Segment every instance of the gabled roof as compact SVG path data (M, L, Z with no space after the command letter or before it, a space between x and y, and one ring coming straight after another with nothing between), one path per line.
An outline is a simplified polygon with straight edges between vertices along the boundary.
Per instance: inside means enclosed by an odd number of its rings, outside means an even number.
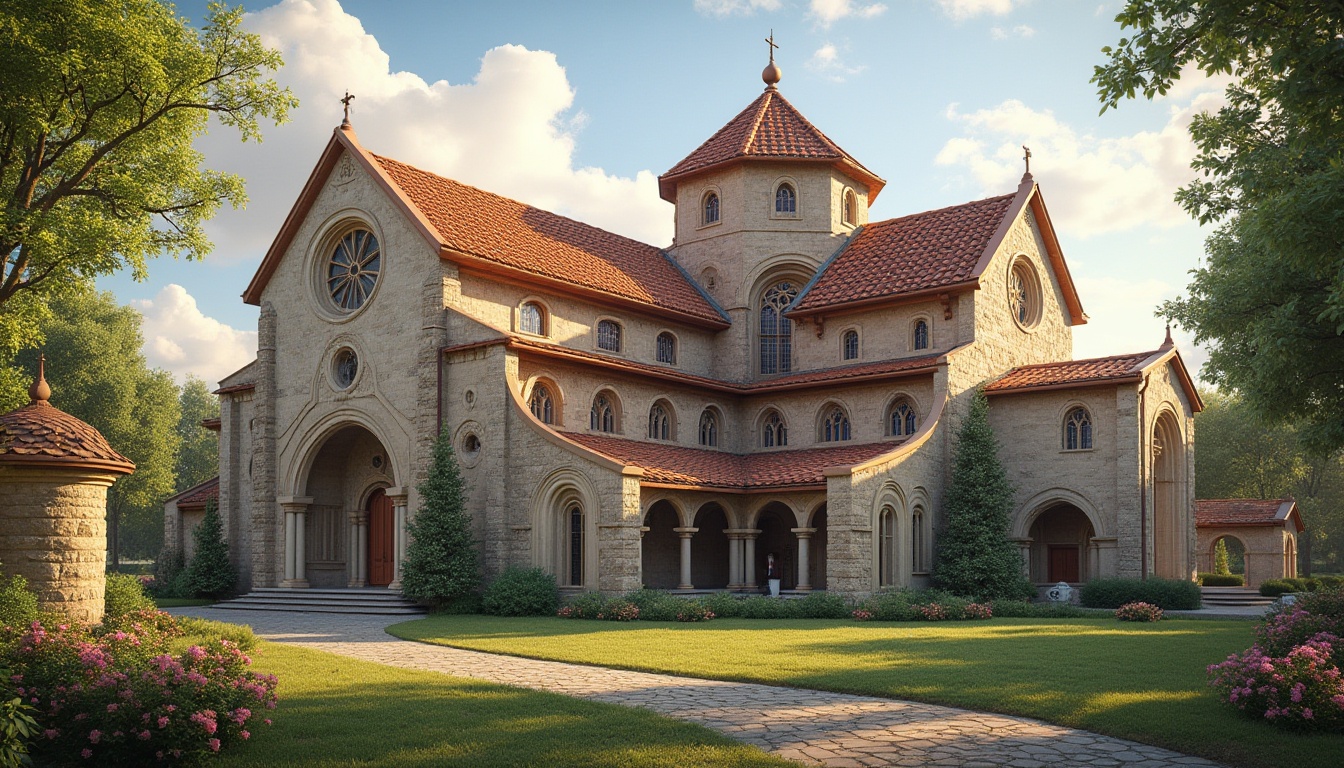
M675 202L676 180L714 168L748 159L767 160L802 160L827 162L839 166L850 175L867 185L870 204L886 183L848 154L811 123L772 86L701 145L659 178L660 196L670 202Z
M979 289L982 277L1015 223L1029 208L1044 240L1046 254L1062 292L1070 326L1088 322L1039 189L1029 174L1025 174L1015 193L864 225L822 267L785 313L795 318L839 314L930 296Z
M204 510L210 500L218 501L220 485L220 479L218 475L197 485L187 489L165 500L165 504L176 500L178 511Z
M1280 527L1291 521L1299 534L1305 529L1292 498L1266 500L1244 499L1195 500L1196 527Z
M892 450L900 441L841 445L833 447L773 451L741 455L712 450L633 440L593 434L565 432L564 437L596 452L629 466L643 469L641 484L693 488L712 488L747 492L768 489L826 486L825 470L832 467L857 464Z
M711 328L726 328L730 323L724 314L661 249L367 152L358 142L352 128L337 129L243 297L249 303L258 305L263 290L340 157L348 153L407 216L412 225L443 258L506 279L540 285L600 302Z

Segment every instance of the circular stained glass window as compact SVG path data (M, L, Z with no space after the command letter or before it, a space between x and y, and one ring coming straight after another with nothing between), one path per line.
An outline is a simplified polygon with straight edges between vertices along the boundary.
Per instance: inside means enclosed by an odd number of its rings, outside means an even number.
M327 264L326 275L327 289L332 300L338 308L344 311L353 311L361 308L372 292L377 282L381 265L381 251L376 237L368 230L356 229L343 236L335 246Z
M358 373L358 359L356 353L350 349L342 349L335 357L333 363L333 374L335 382L338 388L343 390L349 388L353 383Z

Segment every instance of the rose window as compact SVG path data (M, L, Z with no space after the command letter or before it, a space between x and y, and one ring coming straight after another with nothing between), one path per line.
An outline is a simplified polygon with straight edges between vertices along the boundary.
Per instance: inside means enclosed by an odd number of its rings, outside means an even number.
M372 292L377 282L381 265L381 251L376 237L370 231L359 229L344 235L336 245L328 262L326 274L327 289L331 298L337 307L345 311L353 311L361 308Z

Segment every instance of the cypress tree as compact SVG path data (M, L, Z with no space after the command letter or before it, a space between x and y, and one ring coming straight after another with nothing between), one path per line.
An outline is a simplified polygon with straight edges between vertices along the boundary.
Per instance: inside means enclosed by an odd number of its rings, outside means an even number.
M1215 545L1214 560L1214 572L1218 575L1231 575L1229 560L1229 555L1225 539L1220 538Z
M450 436L443 432L435 442L432 466L426 481L417 486L422 505L407 527L410 539L402 569L402 591L407 598L428 603L440 609L471 595L480 582L480 574L471 527L471 516L465 512L464 485L453 450Z
M195 551L185 574L185 585L193 597L221 598L231 594L236 584L237 574L229 558L228 544L225 540L222 522L215 500L211 499L207 503L203 519L194 532Z
M935 585L957 595L981 600L1029 598L1035 596L1035 589L1024 577L1018 547L1007 538L1013 490L997 454L998 443L988 422L988 403L983 392L977 392L959 433L953 474L943 502L945 528L939 537L934 576Z

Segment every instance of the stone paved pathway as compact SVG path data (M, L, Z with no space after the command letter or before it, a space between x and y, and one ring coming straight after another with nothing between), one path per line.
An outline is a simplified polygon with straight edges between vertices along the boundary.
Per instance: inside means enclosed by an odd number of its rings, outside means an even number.
M1014 766L1080 766L1140 768L1180 766L1218 766L1211 761L1137 743L1022 718L903 701L761 685L706 680L525 659L403 641L386 634L383 628L400 619L385 617L186 608L171 612L251 625L258 636L392 666L438 672L647 709L663 715L702 724L771 753L806 764L833 766Z

